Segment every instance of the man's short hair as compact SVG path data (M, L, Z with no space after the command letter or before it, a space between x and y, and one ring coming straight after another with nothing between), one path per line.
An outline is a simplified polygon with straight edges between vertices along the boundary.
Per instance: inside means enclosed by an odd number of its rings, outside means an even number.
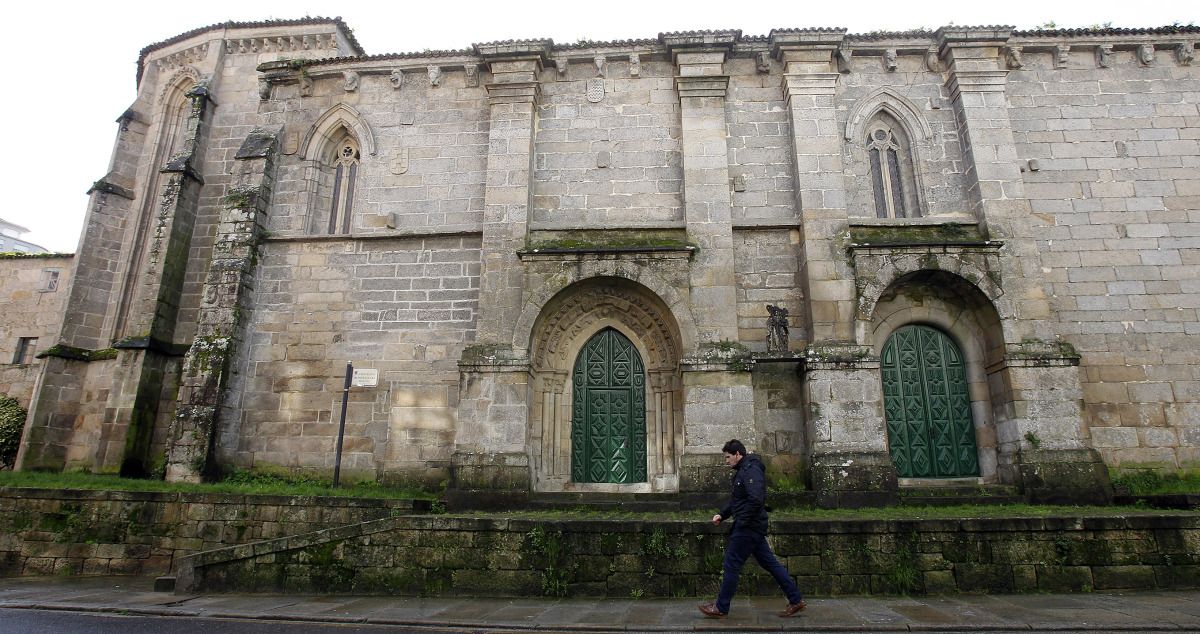
M747 455L747 451L742 442L736 439L732 439L725 443L722 449L723 452L733 455L738 454Z

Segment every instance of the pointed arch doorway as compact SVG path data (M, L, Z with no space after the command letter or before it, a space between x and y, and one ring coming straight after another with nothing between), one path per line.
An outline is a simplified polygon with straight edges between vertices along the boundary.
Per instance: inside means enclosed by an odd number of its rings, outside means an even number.
M601 330L589 339L578 354L572 374L573 393L571 439L571 477L574 482L623 484L645 482L647 478L646 437L645 371L641 357L633 343L614 328L608 327Z
M978 452L971 412L964 361L958 346L942 331L923 325L908 325L898 329L888 338L881 355L881 362L886 422L890 453L900 478L943 478L980 476Z

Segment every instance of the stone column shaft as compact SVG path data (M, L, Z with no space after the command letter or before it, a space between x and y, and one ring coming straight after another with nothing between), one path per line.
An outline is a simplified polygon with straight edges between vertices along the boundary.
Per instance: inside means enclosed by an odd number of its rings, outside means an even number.
M690 268L691 302L700 344L736 340L737 335L731 191L725 105L728 77L724 72L725 48L702 46L695 50L685 47L674 52L678 74L675 81L680 100L684 181L684 210L688 237L700 247Z

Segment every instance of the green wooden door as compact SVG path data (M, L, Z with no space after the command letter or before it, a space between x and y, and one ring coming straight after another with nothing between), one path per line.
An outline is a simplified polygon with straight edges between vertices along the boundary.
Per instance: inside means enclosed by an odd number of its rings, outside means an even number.
M572 462L572 480L576 482L611 483L646 482L645 375L642 361L634 345L619 332L607 327L589 339L577 358L573 371Z
M900 477L954 477L977 476L979 472L977 449L962 355L952 340L940 331L926 326L910 325L899 329L886 341L881 360L886 420L891 456Z

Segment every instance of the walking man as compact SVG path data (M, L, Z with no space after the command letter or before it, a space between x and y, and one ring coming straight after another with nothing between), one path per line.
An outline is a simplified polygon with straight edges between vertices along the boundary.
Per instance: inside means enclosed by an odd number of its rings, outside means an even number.
M753 555L758 564L772 575L787 597L788 605L779 614L783 617L791 617L805 609L806 605L798 588L786 569L776 558L767 542L768 516L765 506L765 469L758 455L747 454L745 446L738 440L732 439L723 446L725 464L733 470L731 500L720 513L713 516L712 523L718 524L732 517L734 525L729 535L725 552L722 581L716 602L700 605L699 610L708 618L723 618L728 614L731 602L736 590L741 569L749 556Z

